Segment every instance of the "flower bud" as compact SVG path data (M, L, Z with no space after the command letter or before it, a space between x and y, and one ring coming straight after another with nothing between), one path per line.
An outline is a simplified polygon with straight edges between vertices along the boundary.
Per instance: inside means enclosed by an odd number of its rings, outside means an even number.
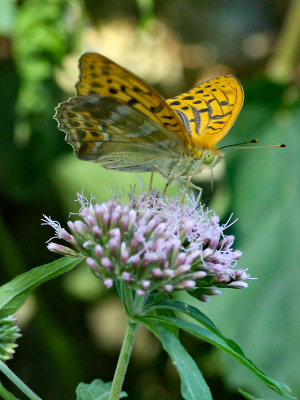
M141 283L141 285L144 290L146 290L150 287L151 283L151 281L149 280L142 280Z
M133 267L137 267L141 262L141 259L140 254L135 254L129 258L128 263L130 263Z
M233 282L232 282L226 285L226 287L236 289L240 289L247 288L248 286L248 284L244 282L240 281L235 281Z
M102 231L99 227L98 225L94 226L93 225L92 232L93 234L97 239L101 237Z
M193 273L192 277L194 277L192 278L196 280L198 279L202 279L207 276L207 272L203 271L198 271L194 273Z
M183 281L177 285L178 288L186 290L191 289L192 289L196 286L196 282L192 280L187 280Z
M169 293L173 291L174 288L173 285L169 284L167 284L163 286L163 289L167 292Z
M96 220L93 216L89 215L87 215L87 217L85 219L86 223L91 227L95 226L96 224L97 226L97 222Z
M80 256L73 250L72 249L62 245L51 242L47 246L48 250L52 251L53 252L58 253L65 256L71 256L76 257Z
M121 221L120 225L122 232L124 232L128 230L129 224L129 217L128 215L124 215L121 217Z
M165 278L169 278L173 276L174 276L174 270L170 269L164 269L162 273L162 276Z
M103 281L103 282L107 289L110 289L113 285L113 280L110 278L105 278Z
M133 275L127 272L123 272L122 275L123 280L126 282L133 282L134 280L134 279Z
M158 268L157 268L153 269L153 270L151 274L154 278L161 278L162 276L162 270Z
M94 251L98 258L101 259L104 255L104 251L101 245L97 244L94 249Z
M97 263L93 258L89 257L87 257L86 260L87 265L94 271L98 271L99 269L99 267Z
M74 223L74 227L76 232L80 234L86 234L87 232L87 226L80 220L76 220Z
M189 264L182 264L184 265L180 265L175 271L175 275L177 276L178 275L185 274L187 272L191 269L191 265Z
M123 264L126 264L129 258L129 254L126 247L126 243L124 241L121 245L121 247L120 258Z
M113 265L109 258L105 257L104 257L102 258L101 259L101 264L103 268L109 271L112 271L114 269L113 266Z

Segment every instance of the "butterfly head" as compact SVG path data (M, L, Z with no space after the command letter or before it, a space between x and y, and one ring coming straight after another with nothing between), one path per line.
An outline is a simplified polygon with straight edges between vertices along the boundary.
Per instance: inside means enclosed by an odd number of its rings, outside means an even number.
M201 158L201 163L205 166L209 166L207 167L213 168L217 163L223 155L220 151L210 150L204 150L202 155Z

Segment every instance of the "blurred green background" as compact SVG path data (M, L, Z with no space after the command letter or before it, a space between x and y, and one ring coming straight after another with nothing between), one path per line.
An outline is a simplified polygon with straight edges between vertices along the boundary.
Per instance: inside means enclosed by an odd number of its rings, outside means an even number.
M0 0L0 181L1 195L0 224L0 278L2 283L31 268L58 258L46 250L45 242L53 233L50 228L39 225L43 213L65 224L70 211L76 211L75 192L94 193L100 201L107 199L113 188L129 190L129 186L139 183L136 175L107 171L99 166L77 160L52 118L55 106L75 93L74 88L78 75L77 60L84 51L100 52L138 74L155 87L166 97L171 97L217 75L232 73L240 79L245 90L245 104L234 126L222 143L226 145L257 137L262 145L286 143L286 149L227 150L225 161L216 168L213 195L210 191L210 176L205 174L199 177L199 185L205 188L203 200L221 216L224 223L231 213L240 220L227 231L236 236L236 245L244 254L238 266L247 268L257 280L249 281L249 288L242 291L227 290L207 304L200 304L201 310L209 315L226 335L236 340L253 360L273 378L284 381L292 388L295 395L300 395L300 310L299 244L299 178L300 110L300 1L270 0L156 0L73 0ZM106 291L92 276L84 265L68 275L43 285L26 303L18 315L23 334L16 355L9 365L43 399L70 399L75 397L75 389L78 381L89 382L98 377L108 382L112 378L123 334L124 322L119 302L113 291ZM133 400L180 400L179 380L173 365L161 350L158 341L141 328L129 368L125 389ZM241 399L236 390L241 387L260 397L276 398L242 367L209 346L182 333L182 340L202 370L216 400ZM22 398L7 381L3 379L4 384ZM157 187L164 184L158 175L155 179ZM149 176L141 174L142 180L147 183ZM169 193L179 191L176 183Z

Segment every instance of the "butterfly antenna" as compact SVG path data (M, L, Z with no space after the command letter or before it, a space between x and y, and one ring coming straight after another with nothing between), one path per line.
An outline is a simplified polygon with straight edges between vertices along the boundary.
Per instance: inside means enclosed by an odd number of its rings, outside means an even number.
M231 145L227 145L219 148L220 149L228 148L239 149L262 149L280 147L286 147L286 144L273 145L267 146L244 146L242 145L253 143L257 143L258 141L258 139L256 138L249 141L239 143ZM240 147L241 146L243 147Z
M249 141L233 144L224 146L219 148L220 149L228 148L242 145L247 144L253 143L257 143L259 141L257 140L259 139L255 138Z

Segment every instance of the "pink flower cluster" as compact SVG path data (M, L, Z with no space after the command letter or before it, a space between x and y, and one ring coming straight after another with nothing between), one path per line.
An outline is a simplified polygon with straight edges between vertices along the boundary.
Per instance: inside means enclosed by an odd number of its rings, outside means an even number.
M101 204L93 200L89 202L80 194L81 209L78 215L80 219L68 222L69 232L61 227L59 223L47 217L42 222L55 228L55 237L66 241L72 248L53 243L48 244L49 250L65 255L85 257L87 263L97 277L101 279L107 288L112 287L116 279L130 284L141 297L155 290L169 292L180 289L187 290L202 300L207 301L207 295L220 294L219 288L225 287L242 289L248 286L243 280L250 277L244 270L234 268L241 255L241 251L232 249L234 237L223 235L228 223L220 226L219 219L214 212L207 210L192 196L187 196L185 204L180 204L180 200L162 195L154 189L151 193L144 192L137 196L131 193L128 204L123 205L121 199L116 197Z

